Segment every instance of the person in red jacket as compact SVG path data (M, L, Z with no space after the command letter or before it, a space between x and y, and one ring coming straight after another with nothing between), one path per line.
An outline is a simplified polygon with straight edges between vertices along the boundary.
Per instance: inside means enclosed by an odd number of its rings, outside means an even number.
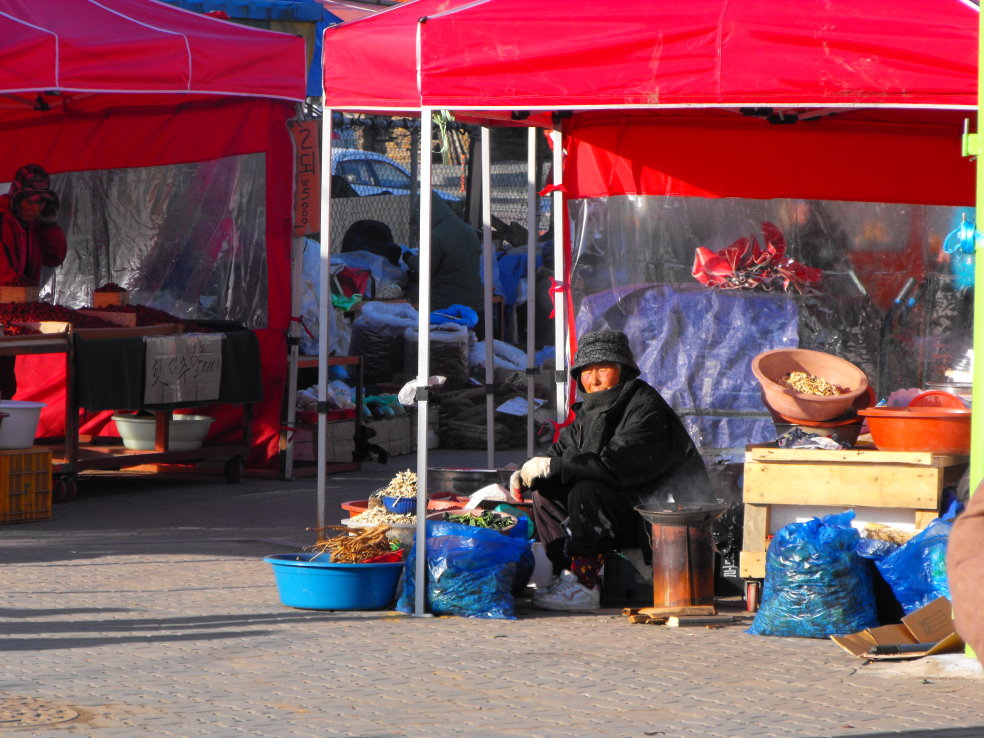
M2 250L0 261L0 285L39 285L42 267L58 267L64 262L68 250L64 231L56 222L59 206L59 197L50 189L50 177L39 164L28 164L18 169L7 194L0 196L0 246ZM2 357L0 361L0 398L10 399L16 391L16 379L14 371L14 357Z

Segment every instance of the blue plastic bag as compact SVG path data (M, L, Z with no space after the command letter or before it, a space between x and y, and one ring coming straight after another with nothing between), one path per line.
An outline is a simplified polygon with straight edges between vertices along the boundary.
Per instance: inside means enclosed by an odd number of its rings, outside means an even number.
M762 604L748 633L775 636L823 638L833 635L853 633L879 624L869 563L854 551L860 535L850 524L854 517L853 510L786 526L776 533L768 549Z
M453 304L443 309L431 312L430 317L430 321L432 325L440 325L446 323L454 323L473 329L478 325L479 319L477 312L473 309L467 306L459 304Z
M907 615L940 597L951 598L946 571L946 552L953 519L940 518L933 521L926 528L890 554L876 562L876 566Z
M479 618L514 619L514 588L517 578L532 571L532 549L526 534L526 517L506 534L495 530L442 521L426 521L426 559L427 589L425 601L428 611L436 615L454 615ZM416 545L411 550L406 562L403 591L395 608L400 612L413 613L415 603Z

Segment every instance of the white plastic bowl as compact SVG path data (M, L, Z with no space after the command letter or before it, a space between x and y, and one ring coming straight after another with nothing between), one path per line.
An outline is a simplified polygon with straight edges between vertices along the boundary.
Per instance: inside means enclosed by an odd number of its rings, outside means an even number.
M26 401L0 400L0 412L7 413L8 417L3 418L0 422L0 449L24 449L33 447L41 410L47 403Z
M173 415L169 424L169 441L168 450L175 451L196 449L201 448L210 426L214 419L208 416L196 415ZM144 417L113 415L113 419L122 438L124 447L133 450L154 450L155 446L156 418Z

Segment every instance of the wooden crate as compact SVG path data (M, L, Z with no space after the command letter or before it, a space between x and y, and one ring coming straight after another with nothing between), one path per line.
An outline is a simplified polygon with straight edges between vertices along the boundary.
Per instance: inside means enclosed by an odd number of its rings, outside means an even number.
M117 306L129 304L129 293L126 291L115 291L113 292L93 292L93 307L97 308L107 306Z
M814 514L834 513L850 508L877 508L910 513L913 526L919 531L940 514L942 491L945 485L958 481L968 461L968 457L933 454L929 452L882 452L870 446L843 450L785 449L770 444L750 446L746 449L743 488L744 514L743 547L740 554L739 575L744 578L763 578L765 573L765 558L775 506L802 506Z
M36 286L26 286L0 285L0 303L8 303L12 302L17 303L38 302L40 288Z

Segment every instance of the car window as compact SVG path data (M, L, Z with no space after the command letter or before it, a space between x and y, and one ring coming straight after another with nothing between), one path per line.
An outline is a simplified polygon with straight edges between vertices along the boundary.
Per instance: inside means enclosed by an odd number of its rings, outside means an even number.
M345 160L337 163L335 167L336 173L341 175L347 181L351 184L373 185L372 171L369 166L369 162L365 160Z
M376 183L379 187L396 188L406 190L411 189L410 178L408 175L396 167L386 162L375 160L371 163L375 171Z

